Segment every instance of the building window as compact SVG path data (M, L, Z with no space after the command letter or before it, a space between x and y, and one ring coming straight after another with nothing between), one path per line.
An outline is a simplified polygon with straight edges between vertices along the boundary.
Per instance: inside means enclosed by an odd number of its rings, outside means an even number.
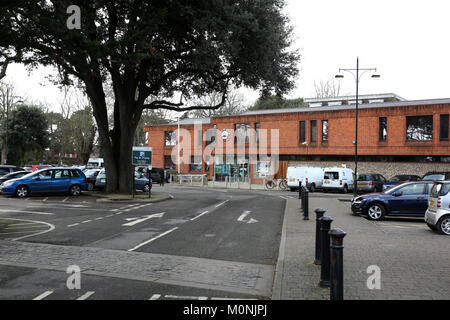
M235 124L235 135L234 133L235 139L235 143L243 143L248 144L249 142L250 128L250 124L248 123L237 123L239 124Z
M387 141L387 118L385 117L380 117L379 120L379 141Z
M311 137L310 141L312 142L316 142L317 140L317 121L315 120L311 120Z
M304 121L300 121L299 129L299 133L300 143L306 143L306 122Z
M322 120L322 142L328 142L328 120Z
M165 155L164 158L164 169L176 170L176 166L175 164L172 160L172 157L169 155Z
M260 129L260 123L255 123L255 141L258 145L259 141L260 135L259 137Z
M449 115L447 114L442 114L444 115L440 115L440 140L445 141L445 140L449 140Z
M165 131L165 146L175 146L176 144L177 139L175 131Z
M431 141L433 136L433 115L427 116L410 116L406 117L406 141Z
M202 170L202 158L199 154L198 156L193 155L192 157L191 155L190 171L193 172L201 172Z

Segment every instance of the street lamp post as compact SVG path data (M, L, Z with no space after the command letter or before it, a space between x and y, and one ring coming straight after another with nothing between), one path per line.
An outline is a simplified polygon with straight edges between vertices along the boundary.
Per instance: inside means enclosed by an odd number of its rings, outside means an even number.
M356 91L355 124L355 132L354 151L355 173L353 189L353 195L355 199L357 192L357 184L358 162L358 117L359 95L359 84L361 76L365 73L369 71L377 72L377 68L359 68L359 57L357 57L356 65L356 69L352 68L348 69L339 68L339 72L344 71L349 72L355 77L356 85ZM345 76L339 74L334 77L341 80ZM381 76L377 74L372 74L372 78L378 78ZM362 73L359 72L362 71Z

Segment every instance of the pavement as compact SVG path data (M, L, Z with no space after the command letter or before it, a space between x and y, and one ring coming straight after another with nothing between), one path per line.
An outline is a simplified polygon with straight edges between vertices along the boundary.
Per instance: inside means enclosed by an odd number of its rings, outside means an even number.
M362 217L351 214L350 203L331 198L310 198L310 220L303 220L303 214L299 208L299 199L287 199L279 256L276 268L272 299L293 300L324 300L329 299L329 289L323 289L318 286L320 278L320 266L313 265L315 254L315 208L322 208L326 210L325 214L333 218L331 228L339 228L347 232L344 242L344 300L373 300L450 299L450 289L449 238L438 234L430 230L421 219L412 219L392 218L379 222L370 221ZM369 289L367 282L373 283L370 277L374 275L374 268L379 268L381 289Z

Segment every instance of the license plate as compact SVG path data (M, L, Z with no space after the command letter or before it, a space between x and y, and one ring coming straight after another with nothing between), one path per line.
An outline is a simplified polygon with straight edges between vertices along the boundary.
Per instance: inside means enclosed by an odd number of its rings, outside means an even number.
M101 181L102 183L106 183L106 179L101 179Z
M365 187L365 185L363 185L359 184L358 187Z
M295 182L295 179L291 179L288 181L292 182Z
M429 202L430 206L434 206L435 205L434 201L430 200L432 201Z
M326 184L330 184L330 182L328 181L323 182Z

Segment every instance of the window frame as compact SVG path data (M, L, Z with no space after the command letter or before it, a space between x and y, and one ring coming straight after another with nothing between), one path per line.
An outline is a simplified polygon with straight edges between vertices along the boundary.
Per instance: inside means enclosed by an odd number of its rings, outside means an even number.
M317 120L310 120L310 142L312 143L316 143L317 141ZM314 129L314 133L313 135L313 131Z
M379 117L379 140L380 142L384 142L387 141L388 133L388 121L387 117ZM384 123L385 127L383 128L382 127L382 119L386 120L385 121ZM384 134L381 129L385 129L386 133L384 136Z
M433 142L434 132L433 115L419 115L417 116L406 116L406 126L405 131L406 137L405 137L407 142ZM431 135L429 139L412 139L411 137L411 133L408 132L408 127L409 129L408 122L410 120L414 119L418 119L420 118L424 118L431 119Z
M301 143L305 143L306 141L306 122L305 120L301 120L300 122L299 120L299 142Z
M329 125L328 120L323 120L321 121L322 123L322 142L327 143L329 138ZM326 123L326 135L324 135L324 123ZM323 138L326 137L326 139Z
M439 121L439 135L440 141L449 141L450 135L450 123L449 114L440 114ZM443 130L446 126L446 137L443 137ZM445 118L446 117L446 125L447 126L443 125L443 118Z

